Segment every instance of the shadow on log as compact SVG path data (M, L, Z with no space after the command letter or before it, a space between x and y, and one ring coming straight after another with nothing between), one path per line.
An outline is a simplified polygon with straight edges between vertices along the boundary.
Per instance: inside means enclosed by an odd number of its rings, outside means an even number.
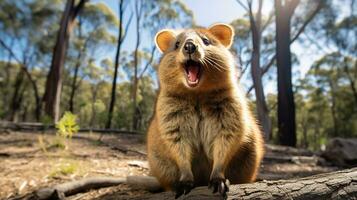
M231 184L227 199L305 199L357 199L357 168L350 169L317 175L303 178L273 181L262 181L250 184L232 185ZM125 183L134 188L139 188L153 192L161 189L156 179L152 177L136 176L130 176L126 178L90 178L61 184L50 188L40 189L33 194L36 199L63 199L67 196L93 189L117 185ZM206 187L198 187L191 191L188 195L180 197L179 199L223 199L219 195L215 195ZM149 194L134 198L138 200L174 199L174 192L161 192L163 193ZM122 199L118 195L115 199Z

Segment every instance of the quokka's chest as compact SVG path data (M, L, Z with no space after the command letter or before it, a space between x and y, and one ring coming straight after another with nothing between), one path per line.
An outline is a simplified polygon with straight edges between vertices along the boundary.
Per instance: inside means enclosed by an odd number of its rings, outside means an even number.
M223 130L233 131L239 126L238 124L240 120L240 112L238 104L233 100L229 98L223 98L215 101L206 101L202 102L198 101L192 102L179 102L173 103L174 101L167 100L158 111L159 122L163 132L170 134L178 134L183 137L192 139L196 141L199 140L208 140L215 134Z

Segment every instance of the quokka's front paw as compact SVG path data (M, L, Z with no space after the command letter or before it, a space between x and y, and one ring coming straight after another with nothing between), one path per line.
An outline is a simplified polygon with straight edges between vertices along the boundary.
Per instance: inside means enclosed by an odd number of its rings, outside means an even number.
M194 186L193 177L192 172L188 171L184 171L181 175L180 180L176 183L175 188L176 196L175 194L175 199L179 198L181 195L190 193Z
M175 198L176 199L182 195L185 194L185 195L189 193L194 187L194 182L191 180L180 180L180 181L176 183L175 188L175 193L176 191Z
M229 190L229 184L230 186L229 180L224 178L218 177L215 177L211 178L208 188L212 189L213 193L219 192L224 198L225 199L227 198L227 194L226 194Z

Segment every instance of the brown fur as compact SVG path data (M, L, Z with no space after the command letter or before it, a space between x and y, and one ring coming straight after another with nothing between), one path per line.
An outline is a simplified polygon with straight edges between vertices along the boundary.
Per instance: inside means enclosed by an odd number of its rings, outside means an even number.
M259 128L247 104L245 94L240 90L235 77L235 69L232 54L228 51L229 45L224 37L224 45L219 41L222 39L211 33L209 29L196 29L194 30L186 30L179 34L172 33L176 39L170 42L170 49L162 49L164 53L158 69L158 75L160 82L160 88L153 118L148 131L147 142L149 164L152 175L156 177L165 189L172 190L178 182L190 180L194 182L194 186L207 185L211 180L216 178L227 179L234 184L251 182L255 180L263 154L263 142ZM210 62L205 67L199 85L195 88L189 88L185 83L185 74L181 62L186 56L180 52L182 48L174 49L175 42L185 38L186 32L194 32L193 37L195 42L205 55L215 59L215 63L224 68L219 70ZM212 44L206 47L198 36L208 37Z

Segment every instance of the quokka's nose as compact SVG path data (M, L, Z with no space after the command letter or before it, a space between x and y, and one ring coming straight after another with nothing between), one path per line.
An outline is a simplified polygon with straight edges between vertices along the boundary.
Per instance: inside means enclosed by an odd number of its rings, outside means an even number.
M187 41L184 46L184 49L186 53L191 54L195 52L196 51L196 47L192 41Z

